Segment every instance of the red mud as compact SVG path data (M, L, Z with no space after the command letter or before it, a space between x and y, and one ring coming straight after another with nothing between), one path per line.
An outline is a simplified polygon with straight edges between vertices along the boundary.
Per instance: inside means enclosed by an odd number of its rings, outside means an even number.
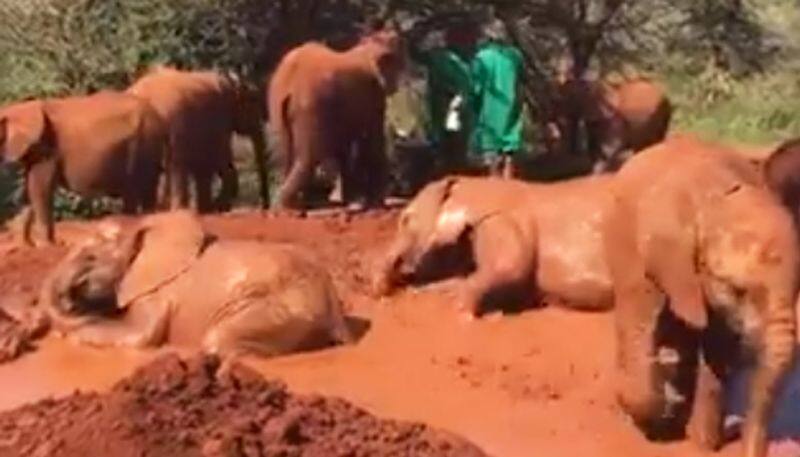
M155 457L364 456L439 456L482 457L483 452L453 435L419 424L380 420L345 401L317 396L299 396L288 393L283 383L267 381L256 372L239 364L221 367L218 358L200 356L184 362L175 355L159 358L118 383L106 394L75 394L59 400L47 400L12 411L0 414L0 456L30 456L73 457L111 455L118 457Z
M470 323L460 321L453 305L451 293L460 283L453 281L377 301L365 294L374 259L394 232L394 215L387 214L359 217L350 222L335 218L288 219L245 213L207 218L209 228L223 236L267 240L293 241L312 247L329 266L350 313L370 321L370 328L356 345L274 359L245 361L270 379L282 378L293 392L340 397L381 417L424 423L465 437L489 454L504 457L546 456L550 457L685 456L704 455L685 442L662 444L648 442L617 407L613 392L613 328L610 314L588 314L552 308L512 316L492 316ZM52 396L64 396L77 388L106 390L158 352L100 350L73 346L53 338L46 338L39 349L0 367L0 410ZM35 289L49 265L56 262L63 249L14 251L0 260L0 294ZM60 224L59 235L69 241L82 237L88 224ZM737 442L712 455L733 456L741 449Z

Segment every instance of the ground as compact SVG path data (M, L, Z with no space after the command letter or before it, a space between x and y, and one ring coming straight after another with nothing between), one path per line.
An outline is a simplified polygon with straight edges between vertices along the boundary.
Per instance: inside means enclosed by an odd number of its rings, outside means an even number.
M458 286L457 279L418 290L407 290L379 301L369 296L367 285L375 260L393 233L397 214L390 212L361 216L349 221L337 216L300 219L248 212L205 218L210 229L223 237L289 241L311 246L329 267L350 313L370 325L356 345L273 359L244 361L269 379L282 378L293 392L321 394L343 398L381 417L422 422L463 436L491 455L501 457L643 456L704 456L686 442L660 444L648 442L617 407L613 393L613 333L610 313L583 313L552 307L510 316L491 315L473 323L460 319L453 306L452 293ZM141 364L165 350L145 352L100 350L73 346L49 336L34 350L15 361L0 366L0 409L7 409L50 396L62 396L79 390L106 390ZM10 235L0 232L0 296L6 299L35 290L48 268L66 251L63 247L17 250L9 249ZM59 224L57 233L68 244L80 239L93 227L85 221ZM738 455L738 442L713 455L729 456Z

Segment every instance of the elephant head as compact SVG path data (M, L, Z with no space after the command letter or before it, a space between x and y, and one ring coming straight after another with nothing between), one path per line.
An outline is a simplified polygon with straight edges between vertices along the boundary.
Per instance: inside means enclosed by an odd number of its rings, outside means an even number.
M53 271L45 282L41 292L39 303L50 316L55 328L66 330L80 326L99 317L122 313L136 299L156 291L185 272L213 238L205 232L194 214L183 210L169 213L156 214L145 218L129 231L123 232L118 226L108 233L102 234L73 249Z
M140 251L143 243L143 232L138 232L123 240L118 234L118 227L113 234L100 234L73 248L54 269L45 281L40 293L38 305L50 318L53 328L63 331L78 327L99 317L113 315L120 311L117 299L117 292L127 270Z
M467 231L480 217L480 212L468 207L458 199L451 198L454 188L459 182L459 178L449 177L430 184L423 188L401 214L395 238L391 244L375 279L375 291L379 294L389 293L397 286L417 277L437 274L439 269L452 266L442 264L443 261L454 261L459 267L464 265L462 240Z
M0 156L7 162L23 162L32 153L47 153L54 143L54 132L44 109L44 101L33 100L12 105L0 111Z
M406 61L402 38L397 30L390 28L382 28L366 35L362 38L360 43L355 49L364 53L386 94L390 95L395 93L398 89L401 76L406 66Z

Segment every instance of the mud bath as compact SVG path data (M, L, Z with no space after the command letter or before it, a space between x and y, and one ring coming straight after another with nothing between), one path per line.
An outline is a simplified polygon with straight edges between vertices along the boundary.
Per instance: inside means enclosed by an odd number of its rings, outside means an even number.
M313 396L291 395L282 382L268 381L252 370L236 363L222 369L217 358L200 356L184 361L173 354L159 358L118 383L107 394L77 393L59 400L47 400L0 415L0 456L42 456L63 457L97 455L171 457L252 457L268 455L303 456L444 456L480 457L486 455L467 442L450 434L419 424L380 420L342 400Z
M349 313L370 321L370 328L357 345L266 360L247 359L245 363L270 379L283 379L294 393L342 398L378 416L428 425L463 436L489 454L501 457L571 457L580 456L613 457L628 455L639 457L736 456L741 448L735 442L717 453L703 454L686 442L649 443L618 408L613 394L614 341L613 322L609 313L590 314L547 308L507 318L491 315L472 323L460 321L453 304L453 292L459 289L458 279L376 301L366 293L375 258L392 236L397 213L379 213L357 217L348 222L338 217L313 217L297 219L243 212L205 218L210 230L226 237L296 242L312 248L329 266ZM75 389L104 391L164 351L102 350L73 346L55 338L47 338L14 362L0 365L0 410L14 408L39 400L71 394ZM14 252L0 256L0 296L35 290L46 272L66 252L62 247ZM69 244L86 236L88 223L59 223L58 233ZM0 246L9 239L0 233Z

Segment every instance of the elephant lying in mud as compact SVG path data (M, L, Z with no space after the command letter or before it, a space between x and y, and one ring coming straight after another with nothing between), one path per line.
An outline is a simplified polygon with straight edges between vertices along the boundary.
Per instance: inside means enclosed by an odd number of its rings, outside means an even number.
M761 176L751 164L731 150L686 137L674 137L633 157L613 179L614 205L607 215L604 235L607 259L614 283L617 338L618 397L623 408L651 438L682 432L688 418L688 436L706 449L722 445L722 387L734 368L746 362L755 364L743 431L744 455L750 457L766 456L767 425L777 388L791 365L796 343L796 303L800 265L797 235L790 212L762 185ZM686 396L673 394L683 386Z
M50 317L52 328L80 343L99 346L147 347L168 342L177 346L201 347L208 352L231 354L251 353L267 356L320 347L331 342L348 343L353 339L346 325L341 304L329 275L308 252L292 245L249 241L217 240L206 232L194 214L186 210L147 216L132 230L110 235L75 248L54 270L43 286L38 304Z
M488 178L450 177L434 182L422 189L402 213L396 235L379 267L373 284L378 294L387 294L398 286L413 280L428 279L444 270L452 271L443 261L465 264L473 263L475 268L468 277L459 301L459 306L479 315L487 303L504 296L504 292L522 292L527 303L534 288L546 299L554 299L575 308L599 310L609 308L613 302L611 279L603 257L601 229L609 192L610 176L598 176L550 184L531 184L520 181Z

